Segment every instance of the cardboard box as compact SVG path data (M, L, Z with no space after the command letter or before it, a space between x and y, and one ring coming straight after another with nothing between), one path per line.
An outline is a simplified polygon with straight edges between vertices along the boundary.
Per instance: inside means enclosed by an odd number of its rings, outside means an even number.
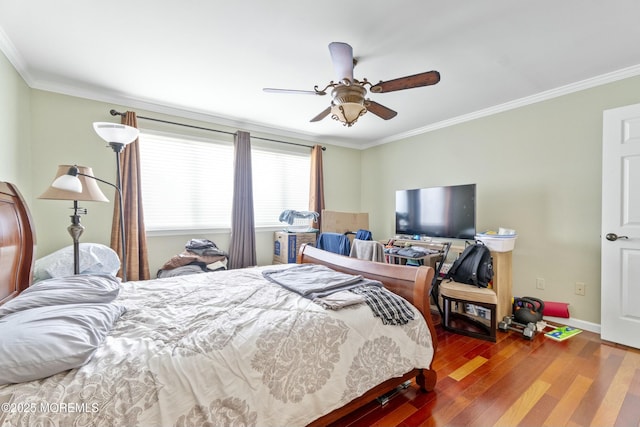
M298 250L302 244L307 243L315 245L317 236L315 232L302 232L298 233L280 232L274 232L274 253L273 260L274 264L292 263L296 262Z

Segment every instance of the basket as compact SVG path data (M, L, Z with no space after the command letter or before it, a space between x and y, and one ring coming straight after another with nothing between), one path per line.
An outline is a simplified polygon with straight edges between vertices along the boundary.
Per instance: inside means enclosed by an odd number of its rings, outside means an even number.
M287 223L285 227L285 231L290 232L303 232L316 231L312 228L311 224L313 220L312 218L295 218L292 225Z
M491 251L498 252L508 252L513 250L515 246L515 242L517 238L517 235L508 235L490 234L492 235L481 233L483 234L476 234L475 239L485 244Z

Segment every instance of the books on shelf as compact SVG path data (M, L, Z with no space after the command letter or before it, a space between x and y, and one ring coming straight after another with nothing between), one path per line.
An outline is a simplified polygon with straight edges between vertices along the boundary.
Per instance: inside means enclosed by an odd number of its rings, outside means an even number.
M545 333L545 336L552 339L557 341L561 341L565 340L582 332L583 330L569 326L561 326L556 328L549 332Z

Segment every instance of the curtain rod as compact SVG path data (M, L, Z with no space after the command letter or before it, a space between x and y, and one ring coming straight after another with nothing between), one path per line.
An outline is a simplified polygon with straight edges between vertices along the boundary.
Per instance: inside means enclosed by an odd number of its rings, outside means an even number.
M135 116L140 119L148 120L153 121L180 126L209 131L227 134L236 136L236 133L203 127L170 121L154 118L142 116ZM290 142L273 139L259 137L253 136L249 136L253 139L256 139L273 142L286 144L303 147L312 148L312 146ZM124 117L125 113L117 112L115 109L111 109L109 113L113 116L119 115ZM326 147L322 146L322 151L326 151Z

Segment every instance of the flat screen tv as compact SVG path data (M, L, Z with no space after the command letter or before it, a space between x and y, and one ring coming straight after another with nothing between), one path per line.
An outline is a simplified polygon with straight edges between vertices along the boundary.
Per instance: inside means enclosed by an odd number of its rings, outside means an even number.
M396 235L422 236L459 239L474 239L476 232L476 184L435 187L396 191L395 217L396 223Z

